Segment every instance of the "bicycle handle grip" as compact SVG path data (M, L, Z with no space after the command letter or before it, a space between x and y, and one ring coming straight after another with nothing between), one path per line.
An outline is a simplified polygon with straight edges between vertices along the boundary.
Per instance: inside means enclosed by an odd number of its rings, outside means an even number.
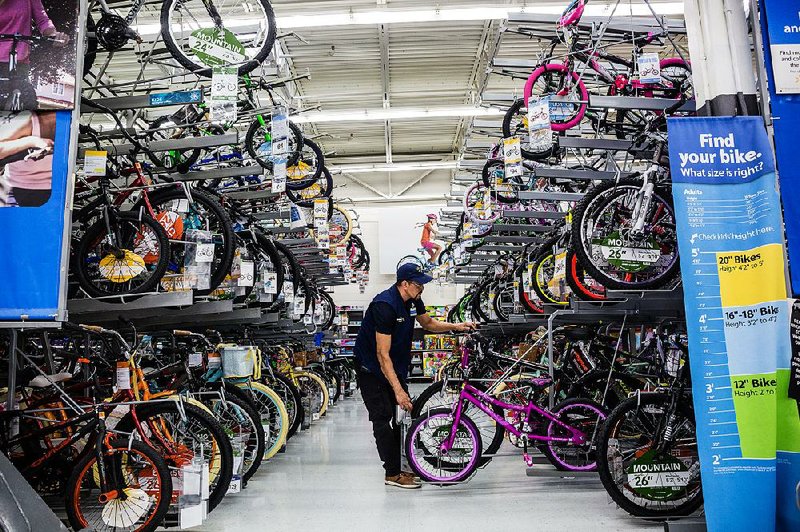
M78 326L85 330L97 333L102 333L106 330L102 327L98 326L84 325L82 324Z
M191 331L181 330L173 330L172 333L176 336L184 336L182 337L191 336L193 333Z

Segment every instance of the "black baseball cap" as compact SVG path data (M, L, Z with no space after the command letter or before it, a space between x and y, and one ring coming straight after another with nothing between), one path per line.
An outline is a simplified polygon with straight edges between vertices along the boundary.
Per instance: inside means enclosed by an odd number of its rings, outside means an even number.
M409 263L400 266L397 271L397 281L404 281L416 282L423 285L433 280L432 277L422 272L417 264Z

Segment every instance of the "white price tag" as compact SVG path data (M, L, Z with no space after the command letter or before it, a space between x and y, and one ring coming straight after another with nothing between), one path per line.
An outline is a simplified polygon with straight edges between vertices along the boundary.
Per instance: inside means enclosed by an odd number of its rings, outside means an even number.
M272 155L276 157L282 156L289 152L289 143L288 139L279 139L281 140L276 140L272 142Z
M219 353L210 353L208 356L208 369L217 369L221 367L221 357Z
M290 133L288 118L288 114L285 108L278 108L273 114L271 124L271 133L273 139L285 139L289 137Z
M198 367L202 365L202 353L197 352L189 354L188 363L189 367Z
M241 261L240 274L237 284L239 286L253 286L254 282L254 271L255 263L252 261Z
M214 250L215 246L214 243L198 243L196 246L196 263L208 263L213 261L214 257Z
M117 362L116 369L116 384L118 390L130 390L131 388L130 370L129 365L127 361L123 362Z
M282 193L286 191L287 175L287 163L284 159L273 162L273 176L271 190L274 193Z
M315 219L319 218L327 220L329 211L329 203L327 199L314 199L314 215Z
M566 257L567 253L566 251L558 253L555 258L555 265L553 277L553 280L560 280L566 278Z
M277 284L278 280L277 273L273 272L268 272L264 274L263 284L264 282L264 292L268 294L277 294Z
M187 213L189 210L189 200L185 198L183 198L178 200L175 206L175 211L179 213Z
M645 53L638 57L637 64L640 82L650 84L661 82L661 74L659 57L657 53Z
M503 139L503 147L504 161L506 165L522 162L521 145L519 137L515 137Z
M84 170L85 176L89 177L93 176L102 177L106 175L107 153L106 151L92 151L88 150L85 152L84 163Z

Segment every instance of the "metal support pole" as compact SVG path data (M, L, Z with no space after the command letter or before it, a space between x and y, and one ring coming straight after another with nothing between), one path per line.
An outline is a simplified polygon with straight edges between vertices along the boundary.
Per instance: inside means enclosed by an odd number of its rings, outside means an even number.
M10 340L8 356L8 395L6 403L6 411L11 411L16 409L16 404L15 395L17 376L17 353L18 333L17 329L10 329L9 332L10 336Z

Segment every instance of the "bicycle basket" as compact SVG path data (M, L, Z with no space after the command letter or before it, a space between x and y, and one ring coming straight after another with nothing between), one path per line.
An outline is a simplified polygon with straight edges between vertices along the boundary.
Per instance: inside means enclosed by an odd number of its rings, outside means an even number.
M257 348L250 346L226 346L221 349L223 369L223 374L225 378L248 378L253 376L255 370L257 358Z

